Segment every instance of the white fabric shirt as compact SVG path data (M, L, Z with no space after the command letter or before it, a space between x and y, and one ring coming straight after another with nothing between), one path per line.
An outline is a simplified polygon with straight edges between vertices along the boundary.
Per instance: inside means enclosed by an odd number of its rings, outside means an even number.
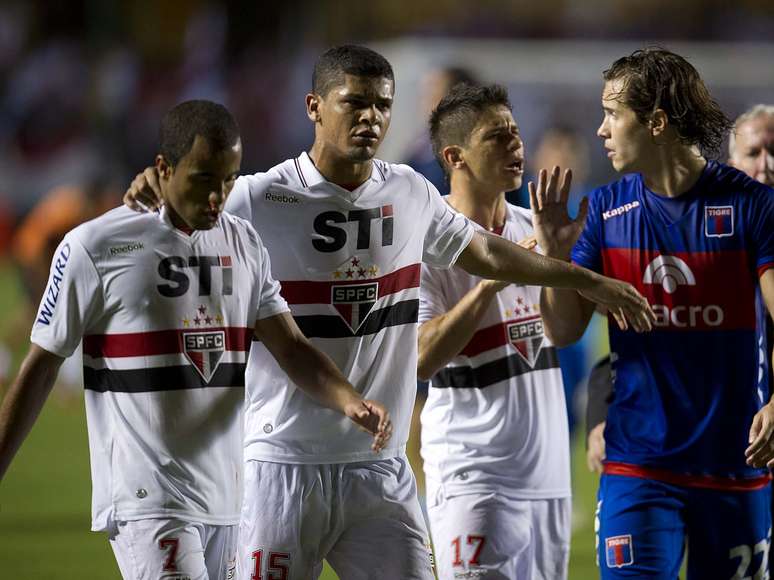
M256 233L245 220L223 214L214 228L187 235L173 227L164 211L160 214L138 214L122 206L69 232L55 253L47 290L31 333L31 341L62 358L71 354L83 336L84 378L93 488L92 529L105 530L110 519L117 521L162 517L218 525L233 525L239 522L242 473L242 416L246 355L255 321L289 310L270 274L269 256Z
M569 438L562 378L555 349L543 332L539 308L540 287L511 285L498 293L482 318L475 334L462 352L432 378L428 399L422 413L422 454L426 476L434 486L443 486L445 495L497 492L517 499L544 499L570 496ZM445 270L423 267L419 318L421 324L447 312L482 280L457 268ZM515 242L533 235L530 211L507 204L506 222L501 236Z
M370 450L371 436L358 430L348 419L315 403L292 383L260 343L253 343L247 373L246 458L287 463L342 463L393 457L404 452L416 391L417 327L420 270L422 261L441 267L450 267L475 233L468 219L451 210L425 178L408 167L374 160L370 179L351 192L325 180L305 152L263 173L238 179L226 205L228 210L251 221L272 255L273 276L282 283L282 293L300 327L313 344L327 354L364 397L381 401L391 413L395 431L386 449L377 455Z

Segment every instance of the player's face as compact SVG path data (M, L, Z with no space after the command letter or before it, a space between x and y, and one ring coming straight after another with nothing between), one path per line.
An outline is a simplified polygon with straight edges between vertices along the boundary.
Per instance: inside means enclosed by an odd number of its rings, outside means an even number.
M471 133L467 144L462 150L465 162L472 177L483 186L494 192L508 191L519 188L523 181L524 149L518 127L508 107L498 105L491 107L482 113L475 127Z
M774 186L774 115L767 115L763 114L752 118L736 128L736 134L734 154L730 160L730 164L755 179L769 186Z
M173 221L177 219L190 228L200 230L210 229L214 226L222 209L228 194L232 189L239 172L242 154L241 141L225 149L216 149L205 139L197 135L189 152L179 160L176 166L172 167L157 159L157 166L160 172L162 189L166 204L171 212Z
M638 120L634 111L622 101L622 92L625 82L621 79L606 81L602 96L603 120L596 134L604 140L604 146L607 151L607 155L616 171L624 173L637 171L650 156L654 147L653 139L649 127Z
M361 77L346 74L342 83L332 88L325 97L317 96L317 121L316 141L338 157L353 162L364 162L373 158L384 138L390 123L394 86L393 81L383 77Z

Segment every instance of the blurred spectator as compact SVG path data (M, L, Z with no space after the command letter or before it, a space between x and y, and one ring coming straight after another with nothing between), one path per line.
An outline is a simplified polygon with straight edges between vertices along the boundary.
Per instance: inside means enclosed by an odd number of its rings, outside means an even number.
M449 184L440 165L433 154L427 127L427 121L432 111L453 86L460 83L478 84L474 74L465 68L448 66L430 71L422 80L422 91L420 103L421 110L420 117L423 122L421 132L412 146L405 162L427 178L439 191L443 195L447 195L449 191Z
M8 368L3 368L2 361L9 361L13 353L26 343L39 302L48 282L50 265L56 249L66 233L81 223L89 220L120 204L124 186L124 176L118 173L113 180L101 174L82 185L56 187L44 196L17 228L12 241L12 258L18 270L24 292L24 300L6 323L0 354L0 380L4 381ZM76 390L81 388L82 364L79 350L61 366L58 383Z

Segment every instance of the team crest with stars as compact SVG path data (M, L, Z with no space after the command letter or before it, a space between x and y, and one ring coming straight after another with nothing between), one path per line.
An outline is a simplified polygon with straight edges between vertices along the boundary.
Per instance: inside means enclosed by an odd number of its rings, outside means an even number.
M543 323L539 311L539 304L527 304L522 297L517 297L515 307L504 310L506 318L517 317L515 321L506 324L506 329L510 343L514 346L520 355L530 367L534 367L539 355L544 339Z
M331 303L340 316L354 333L363 325L378 298L379 281L372 279L377 277L380 269L374 264L367 265L354 255L338 267L333 273L334 281L341 281L341 284L331 284Z
M213 328L207 331L208 326L213 327L222 325L224 319L220 313L212 314L208 312L207 306L201 305L197 308L196 315L191 319L186 317L182 321L184 327L190 328L192 324L202 330L182 331L183 351L187 358L206 382L209 382L217 369L225 351L225 330Z

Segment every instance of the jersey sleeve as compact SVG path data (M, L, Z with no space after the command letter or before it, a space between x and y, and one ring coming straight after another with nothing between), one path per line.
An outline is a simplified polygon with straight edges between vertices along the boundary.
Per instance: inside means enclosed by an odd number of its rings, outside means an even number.
M466 217L450 208L442 199L436 188L423 177L419 176L425 188L431 214L430 224L425 234L423 253L423 261L428 264L440 268L448 268L454 264L462 251L467 247L474 234L474 227Z
M435 269L423 263L421 271L420 295L418 320L420 324L428 321L447 312L449 308L444 290L444 270Z
M243 218L252 224L252 207L250 191L250 182L248 176L240 176L237 179L225 203L224 210L231 214Z
M774 189L761 187L762 191L750 196L749 216L751 227L749 239L754 251L755 264L759 276L769 269L774 267Z
M256 235L261 266L258 273L257 287L260 293L258 304L257 320L265 319L290 310L285 300L281 295L281 289L280 284L271 276L271 266L269 254L264 245Z
M592 194L590 198L590 203L588 215L584 228L571 253L571 258L573 262L581 266L600 273L602 269L601 250L601 212L599 200L599 195Z
M103 291L101 278L91 258L75 236L68 233L55 252L50 271L49 281L41 301L31 333L31 342L52 353L65 358L72 354L80 342L82 337L97 318L104 305Z

